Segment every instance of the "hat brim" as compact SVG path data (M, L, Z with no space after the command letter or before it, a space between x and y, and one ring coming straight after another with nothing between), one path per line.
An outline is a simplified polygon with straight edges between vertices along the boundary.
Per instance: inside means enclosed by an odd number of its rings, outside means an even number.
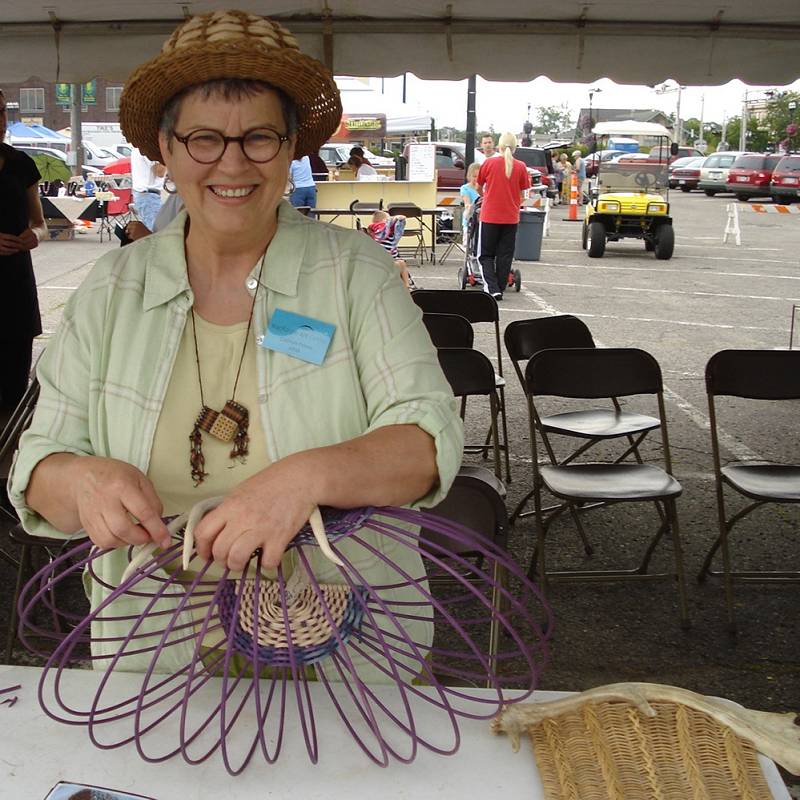
M263 81L285 92L296 103L298 123L295 157L316 153L337 129L343 116L339 91L329 71L318 61L298 51L287 49L279 51L250 44L235 48L228 42L219 45L207 44L200 48L183 48L177 52L163 53L136 69L127 82L120 99L120 126L127 140L153 161L162 160L157 137L162 114L169 100L184 89L214 80L234 78Z

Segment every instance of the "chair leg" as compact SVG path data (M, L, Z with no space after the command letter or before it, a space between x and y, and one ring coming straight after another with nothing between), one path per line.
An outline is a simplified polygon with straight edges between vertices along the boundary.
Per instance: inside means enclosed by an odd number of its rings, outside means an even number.
M506 405L504 392L504 388L500 386L499 392L501 424L503 440L503 446L505 457L505 464L506 480L510 484L512 480L510 470L509 442L508 435L507 424Z
M503 597L502 590L506 585L507 577L503 568L496 561L493 568L493 578L494 584L491 597L492 613L489 634L489 659L490 673L487 677L486 688L493 688L497 671L497 659L499 648L500 626L500 617L502 613Z
M734 611L733 592L733 584L728 535L729 528L723 519L722 524L723 528L720 537L723 561L723 576L728 622L728 629L731 634L736 634L736 624Z
M691 625L688 608L688 603L682 549L677 511L677 505L674 499L665 501L666 515L670 529L673 543L676 573L676 578L678 586L680 618L682 629L688 629Z
M5 663L9 664L13 663L12 660L14 645L17 639L18 629L17 604L25 581L25 577L31 573L31 549L29 544L23 544L18 566L16 582L11 611L9 618L9 624L6 643L5 656Z

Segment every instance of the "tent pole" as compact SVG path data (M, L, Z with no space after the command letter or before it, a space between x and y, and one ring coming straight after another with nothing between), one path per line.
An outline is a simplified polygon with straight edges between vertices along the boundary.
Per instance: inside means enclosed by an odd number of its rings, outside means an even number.
M474 161L474 157L476 142L476 80L477 76L473 74L468 78L467 109L466 143L465 148L465 168L468 168L470 164Z

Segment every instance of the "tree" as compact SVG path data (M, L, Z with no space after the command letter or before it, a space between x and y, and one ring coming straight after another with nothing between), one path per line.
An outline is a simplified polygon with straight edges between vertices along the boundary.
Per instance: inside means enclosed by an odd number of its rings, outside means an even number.
M560 106L547 106L538 108L536 113L537 121L534 129L537 134L542 134L554 137L558 136L562 131L570 127L570 113L568 105L564 104Z
M800 141L797 132L797 125L800 120L800 93L787 91L778 93L774 95L768 107L765 119L766 125L769 132L770 141L776 144L783 143L786 149L795 149ZM795 105L794 109L789 108L790 103Z

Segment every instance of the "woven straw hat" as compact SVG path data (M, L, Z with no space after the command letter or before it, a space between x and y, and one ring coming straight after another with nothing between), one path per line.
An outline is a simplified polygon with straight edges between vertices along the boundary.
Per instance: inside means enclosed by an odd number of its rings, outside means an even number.
M295 37L281 25L264 17L235 10L226 10L194 16L177 28L164 45L160 54L137 68L128 79L120 100L120 125L125 138L151 160L161 161L158 143L158 128L163 110L170 99L185 88L215 79L238 78L265 81L284 91L297 104L298 124L295 158L317 152L338 127L342 113L339 91L329 71L317 60L300 52Z

